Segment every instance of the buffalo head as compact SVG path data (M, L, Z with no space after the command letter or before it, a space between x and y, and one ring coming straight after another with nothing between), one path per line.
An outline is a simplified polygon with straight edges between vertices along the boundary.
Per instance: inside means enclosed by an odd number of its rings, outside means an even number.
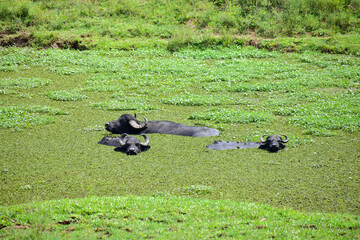
M149 138L144 134L140 134L145 138L145 142L143 144L139 139L135 138L137 137L129 136L125 133L120 136L119 141L120 147L115 149L115 151L119 151L124 152L128 155L136 155L141 152L149 149Z
M145 141L143 144L138 138L131 136L129 136L125 133L119 137L115 138L109 137L105 137L100 141L97 143L100 144L117 147L113 150L120 152L126 153L128 155L136 155L141 152L146 151L150 148L149 143L149 138L144 134L140 134L144 137Z
M287 143L289 139L286 135L282 135L280 136L276 135L269 135L265 140L264 137L265 136L267 135L265 134L260 137L261 146L259 148L268 150L268 151L272 152L276 152L281 149L285 148L285 145L282 143ZM281 136L284 136L286 138L284 139L283 140Z
M133 134L139 134L139 133L147 128L147 120L144 116L145 122L140 122L136 119L136 115L133 116L129 114L123 114L119 119L109 122L108 121L105 125L105 129L115 134L120 134L124 133Z

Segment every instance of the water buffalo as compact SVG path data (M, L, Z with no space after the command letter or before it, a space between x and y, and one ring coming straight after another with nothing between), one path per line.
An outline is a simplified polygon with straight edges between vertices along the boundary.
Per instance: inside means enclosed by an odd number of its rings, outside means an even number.
M150 148L149 143L149 138L144 134L140 134L144 137L145 141L143 144L139 139L135 138L137 137L129 136L125 133L119 137L115 138L109 137L105 137L100 141L97 143L100 144L117 147L113 150L126 153L128 155L136 155L141 152L147 151Z
M116 134L128 133L129 134L139 134L146 133L144 134L156 133L169 134L186 136L199 137L215 136L221 133L216 129L209 128L205 127L201 127L189 126L169 121L149 121L144 117L145 122L141 122L136 119L136 115L124 114L119 119L109 122L104 125L106 130Z
M264 137L265 136L267 135L265 134L260 137L261 145L259 148L261 149L265 149L271 152L276 152L281 149L285 148L285 145L282 143L287 143L289 139L286 135L280 135L282 136L274 135L269 135L265 140ZM284 140L280 137L283 136L286 138Z
M257 148L267 150L271 152L276 152L281 149L285 148L285 147L284 143L288 142L289 138L285 135L281 135L285 137L284 141L281 137L282 136L275 135L271 135L264 139L265 134L260 137L260 142L235 142L219 141L215 140L214 143L213 143L206 147L206 148L214 150L238 149L245 148Z

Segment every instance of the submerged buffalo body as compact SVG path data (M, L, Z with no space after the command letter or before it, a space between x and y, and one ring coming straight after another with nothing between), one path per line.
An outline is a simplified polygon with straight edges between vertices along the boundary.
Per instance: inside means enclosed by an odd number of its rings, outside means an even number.
M128 155L136 155L141 152L147 151L150 148L149 143L149 138L144 134L141 135L145 138L145 142L143 144L139 139L135 138L137 137L129 136L125 133L119 137L115 138L107 137L103 137L103 139L102 140L98 142L98 144L102 144L104 145L117 147L113 150L125 153Z
M277 152L277 151L282 149L286 147L285 146L283 143L287 143L289 139L286 135L281 135L285 137L285 139L282 139L282 137L278 135L269 135L265 140L264 138L265 134L260 137L260 140L262 144L259 148L269 150L267 151L273 152Z
M157 133L179 135L185 136L200 137L215 136L221 133L216 129L209 128L205 127L201 127L189 126L169 121L147 121L147 119L143 122L138 121L135 116L128 114L123 114L119 119L109 122L104 125L106 130L116 134L129 133L127 134Z
M282 139L282 137L277 135L271 135L264 139L265 134L260 137L260 142L233 142L219 141L215 140L214 143L213 143L206 147L209 149L216 150L236 149L247 148L257 148L267 150L271 152L276 152L281 149L285 148L285 147L284 143L288 142L289 138L285 135L281 135L285 137L285 139Z
M214 143L213 143L206 147L206 148L214 150L220 150L233 149L252 148L256 148L261 146L261 143L257 142L237 142L219 141L215 140Z

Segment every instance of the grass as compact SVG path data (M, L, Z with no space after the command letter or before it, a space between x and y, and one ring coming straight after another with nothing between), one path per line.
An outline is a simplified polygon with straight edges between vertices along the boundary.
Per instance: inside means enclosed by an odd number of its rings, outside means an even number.
M360 224L358 216L339 214L322 214L316 213L306 214L286 208L280 209L263 204L244 202L238 202L226 200L215 200L193 199L185 197L163 196L158 195L150 197L124 196L120 197L91 197L83 199L65 199L31 204L15 205L8 208L0 207L2 216L0 236L10 239L27 239L31 238L52 239L60 239L69 238L76 239L85 238L89 239L108 238L128 238L185 239L224 238L249 239L282 238L286 239L293 238L306 239L310 238L343 239L355 239L359 237Z
M64 90L60 90L62 91L55 91L49 92L45 95L49 98L53 100L60 101L75 101L82 100L86 98L86 96L81 94L80 91L81 90L74 90L70 91Z
M64 115L69 114L65 111L61 110L50 107L40 106L11 106L9 107L1 107L0 109L1 113L0 118L0 127L3 128L16 128L14 129L24 128L52 123L56 120L54 116L59 115Z
M123 93L119 93L111 96L111 98L116 98L116 100L109 100L104 102L100 102L92 103L89 106L93 108L97 108L109 110L114 111L135 110L144 110L148 111L155 110L158 108L148 103L147 99L143 97L125 97Z
M57 49L0 48L0 66L16 68L16 71L1 71L0 104L0 137L2 144L0 155L0 203L3 209L12 209L10 205L60 199L82 198L86 202L90 196L145 196L186 196L207 202L223 199L243 204L248 202L267 204L277 209L269 212L278 212L285 208L300 210L304 216L316 212L333 215L337 213L359 215L359 179L358 156L359 134L359 58L353 55L314 53L291 53L269 52L253 48L233 47L227 48L212 48L202 53L199 49L189 48L173 53L162 49L141 49L132 51L104 50L77 51ZM117 119L123 113L136 113L139 119L176 121L185 124L218 128L222 135L206 138L194 138L156 134L149 135L151 150L131 157L114 151L109 147L96 144L103 136L112 136L102 128L106 122ZM107 232L92 230L105 228L115 236L120 229L107 228L106 224L95 222L96 226L69 231L68 227L75 227L76 222L65 225L57 223L77 217L77 213L45 223L40 229L60 229L52 231L33 230L41 223L28 223L17 220L13 223L6 222L5 234L21 231L26 235L36 234L73 235L87 233L98 236ZM215 151L205 148L215 140L226 141L259 141L261 134L286 134L290 139L285 149L277 153L270 153L256 149L246 149ZM304 226L316 225L317 229L296 227L303 223L288 226L308 238L307 232L319 236L330 229L345 236L354 236L353 224L335 231L321 225L306 220ZM256 229L257 225L245 225L243 230L233 229L225 234L242 237L241 232L251 235L263 230L266 238L285 230L268 225L266 229ZM200 236L210 237L211 227L199 228ZM53 69L77 69L75 74L64 74ZM87 219L100 217L94 213L78 221L87 225ZM240 86L247 86L242 92L231 89ZM86 96L83 100L65 101L63 100ZM49 93L59 97L62 101L50 99ZM69 200L57 200L67 205ZM129 228L139 223L139 218ZM249 218L245 221L252 223L253 219ZM251 86L261 86L256 90Z
M46 79L34 78L18 78L14 79L8 78L4 78L6 79L0 79L0 88L4 89L9 88L35 88L45 86L49 84L50 84L51 81Z
M239 102L226 95L202 95L186 94L184 95L176 96L165 99L162 100L163 103L182 106L199 106L203 105L208 106L213 106L225 104L236 104Z
M222 123L241 123L245 124L257 122L271 122L273 121L275 117L271 114L259 112L246 111L242 110L233 110L214 108L216 109L211 109L203 113L195 113L189 116L189 119L196 120L209 120Z
M359 54L360 49L359 40L359 12L360 6L357 0L341 1L336 0L316 1L301 0L284 2L280 1L214 1L210 0L196 1L173 0L160 4L156 0L139 1L124 1L118 2L111 0L98 2L74 0L70 6L66 3L57 1L4 0L0 4L0 46L30 46L38 48L60 48L86 50L91 49L109 50L113 49L124 50L131 50L143 48L158 48L176 52L185 47L192 46L203 50L209 48L220 46L226 47L235 45L242 46L253 46L273 50L288 52L319 51L333 53ZM80 69L59 69L53 68L53 70L62 74L75 74Z

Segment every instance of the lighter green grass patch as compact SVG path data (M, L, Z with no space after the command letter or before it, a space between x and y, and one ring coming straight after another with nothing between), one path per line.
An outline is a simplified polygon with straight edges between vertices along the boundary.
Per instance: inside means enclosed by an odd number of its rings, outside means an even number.
M328 137L335 136L336 134L335 132L331 131L321 128L308 128L310 129L306 129L303 133L303 134L308 135L319 136L324 137Z
M87 72L85 69L78 67L70 67L67 66L63 67L53 67L49 68L50 71L58 74L65 75L70 75L81 74Z
M78 101L87 98L86 96L81 94L80 91L81 90L74 90L70 91L64 90L60 90L62 91L56 91L48 92L46 95L49 99L59 101Z
M17 71L17 68L14 66L0 66L0 72L13 72Z
M17 93L13 91L8 89L0 89L0 95L7 95L14 94Z
M210 49L200 50L188 48L182 49L174 55L178 57L182 57L198 59L204 60L209 59L224 59L245 58L255 58L259 59L266 58L271 58L275 57L279 53L274 52L270 52L265 50L248 47L249 48L244 48L235 46L235 47L226 48Z
M238 92L261 91L263 92L276 91L292 92L299 91L303 91L304 89L325 88L335 87L340 88L347 88L357 86L349 80L343 79L334 79L327 75L317 75L305 74L297 78L279 81L269 81L261 83L238 83L227 86L226 89L231 92ZM213 90L215 91L220 90L218 86L209 85L207 88L211 91Z
M195 113L189 116L189 119L194 120L209 120L214 121L218 123L241 123L245 124L257 122L258 123L266 123L274 121L275 117L272 114L264 112L259 112L240 110L229 109L225 109L215 108L217 109L212 109L202 113Z
M185 95L181 95L167 98L162 100L163 103L167 104L183 106L214 106L228 104L236 104L240 102L240 100L236 100L232 97L224 95L201 95L187 94L183 94Z
M111 75L104 75L100 74L102 75L96 75L92 77L86 81L83 90L87 91L98 92L113 92L120 91L124 90L127 85L125 81L123 80L122 75L115 75L117 76Z
M56 120L55 115L64 115L69 114L62 110L50 107L42 106L11 106L9 107L0 107L0 128L26 128L32 126L37 126L52 123Z
M360 91L349 91L345 93L336 94L332 94L319 93L317 101L314 100L309 103L303 102L300 105L299 102L293 101L294 105L289 105L286 103L281 106L277 102L278 106L272 111L275 114L286 116L290 116L288 120L290 123L307 129L304 133L320 136L331 136L335 134L330 130L341 130L349 132L354 132L360 130Z
M131 110L142 110L149 111L159 109L155 106L150 104L145 100L147 99L136 97L120 97L116 94L111 97L116 98L118 99L116 100L109 100L102 102L97 102L89 104L89 107L93 108L97 108L101 109L114 111Z
M18 78L14 79L10 78L2 78L4 79L0 79L0 88L20 88L27 89L40 87L49 85L51 81L47 79L37 78Z

